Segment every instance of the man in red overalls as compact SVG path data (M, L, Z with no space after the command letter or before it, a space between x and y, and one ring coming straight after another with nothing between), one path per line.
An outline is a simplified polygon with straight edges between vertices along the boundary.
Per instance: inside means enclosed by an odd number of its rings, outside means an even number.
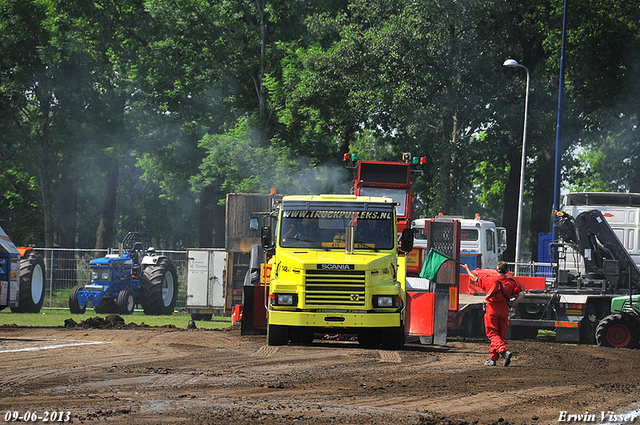
M500 262L496 269L498 273L479 277L472 273L466 264L461 264L468 274L471 281L476 282L476 285L483 289L485 293L486 308L485 317L485 326L486 334L490 341L490 354L489 359L485 363L486 366L495 366L498 359L502 357L504 367L509 365L513 354L506 345L503 340L507 332L509 308L518 304L524 298L525 293L522 287L515 279L506 276L507 270L507 262ZM511 301L509 300L516 295L515 300Z

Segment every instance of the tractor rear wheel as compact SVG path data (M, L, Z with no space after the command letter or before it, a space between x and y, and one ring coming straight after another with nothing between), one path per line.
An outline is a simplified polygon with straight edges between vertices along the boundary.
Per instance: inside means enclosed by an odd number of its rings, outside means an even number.
M596 331L596 340L599 346L603 346L621 348L634 348L638 345L639 337L639 331L634 321L620 313L616 313L605 317L598 325Z
M116 306L118 314L125 315L129 315L133 313L135 306L135 298L134 291L130 288L121 290L116 301Z
M144 268L143 276L140 282L140 302L145 314L150 315L172 315L175 308L178 292L178 283L177 272L174 264L168 258L161 258L157 264L153 265L149 265Z
M23 258L20 259L20 279L18 299L18 307L11 307L13 313L38 313L42 306L44 300L45 282L45 266L43 257L39 254L32 250L28 250Z
M83 306L79 306L78 293L82 288L81 286L74 286L71 291L69 299L69 307L71 314L84 314L86 310L86 304Z

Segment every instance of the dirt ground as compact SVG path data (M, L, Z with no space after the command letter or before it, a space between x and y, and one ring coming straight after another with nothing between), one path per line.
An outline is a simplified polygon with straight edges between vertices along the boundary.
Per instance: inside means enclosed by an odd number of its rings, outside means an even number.
M46 413L58 422L58 412L64 412L63 423L165 424L511 424L602 423L602 412L631 413L614 423L640 423L640 394L640 350L611 349L593 346L564 345L541 340L507 342L515 354L510 367L485 367L488 340L450 337L446 346L428 346L410 343L401 352L362 348L354 341L317 340L310 345L267 346L265 336L241 336L238 327L222 330L159 328L120 326L117 320L102 330L98 324L52 328L0 327L0 422L11 418L5 412L17 412L23 419L35 411L44 423Z

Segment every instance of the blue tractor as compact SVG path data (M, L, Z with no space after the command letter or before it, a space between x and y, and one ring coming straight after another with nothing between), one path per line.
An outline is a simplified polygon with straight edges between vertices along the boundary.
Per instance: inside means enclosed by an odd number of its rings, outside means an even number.
M87 303L91 302L96 313L103 314L115 313L124 315L131 314L138 303L147 315L171 315L175 308L178 291L178 281L176 267L166 255L158 255L150 244L150 240L145 233L137 232L129 232L121 244L119 254L109 254L104 257L95 259L90 262L91 276L91 283L85 286L75 286L71 291L69 299L69 307L72 314L82 314L86 311Z

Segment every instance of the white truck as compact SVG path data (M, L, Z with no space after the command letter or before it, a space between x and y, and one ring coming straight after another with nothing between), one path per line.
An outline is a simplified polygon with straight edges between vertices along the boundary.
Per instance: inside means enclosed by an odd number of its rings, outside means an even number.
M635 263L640 266L640 194L634 193L590 192L580 192L566 194L563 199L563 212L575 217L584 211L599 210ZM567 256L566 268L572 270L577 269L584 272L584 264L582 256L577 254Z
M477 215L475 219L471 219L455 216L449 216L445 217L460 221L461 225L461 237L460 248L461 262L468 264L471 268L484 269L494 269L500 260L502 254L506 249L506 229L502 227L497 227L494 221L482 219ZM425 232L425 218L415 219L413 226L415 230L414 237L414 247L426 247L428 236Z
M524 299L512 313L510 333L512 338L531 338L536 336L539 329L556 330L556 341L569 342L594 343L598 338L598 324L612 312L612 301L621 296L628 297L637 293L640 283L640 275L636 267L640 261L640 252L638 248L640 229L640 194L627 193L581 192L564 195L562 211L555 213L558 217L558 239L550 244L556 254L552 256L553 279L548 280L546 289L529 291ZM624 341L621 322L607 328L607 345L630 347L634 345L633 332L628 331L629 341ZM604 337L601 332L599 344Z
M213 315L222 315L224 311L225 299L224 288L226 264L226 252L222 249L190 249L188 252L188 268L186 294L186 308L190 314L193 320L211 320Z

